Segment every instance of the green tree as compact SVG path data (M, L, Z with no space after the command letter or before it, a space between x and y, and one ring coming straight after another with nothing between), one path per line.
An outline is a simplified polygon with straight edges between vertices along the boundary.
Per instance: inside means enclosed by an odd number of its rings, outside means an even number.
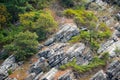
M29 0L1 0L0 3L4 4L7 8L8 10L8 11L12 17L11 21L14 23L15 22L19 20L18 14L21 13L23 13L27 11L27 10L31 10L32 7L28 7L28 4L27 4ZM29 4L29 6L30 6L30 5ZM31 9L28 9L29 8Z
M53 31L55 31L57 27L57 23L54 19L53 16L52 16L50 11L39 11L37 12L30 12L18 15L20 16L20 21L25 30L29 30L33 32L36 32L39 37L38 40L43 40L47 38L47 36L50 36L48 35L53 33Z
M86 28L88 30L86 31L81 31L80 34L72 38L73 39L69 42L76 42L80 41L85 43L86 45L90 47L91 51L94 53L96 53L99 47L99 44L103 41L107 39L109 39L109 38L111 35L111 31L108 26L104 23L102 22L103 23L98 23L98 19L94 14L93 12L85 10L78 10L68 9L64 11L64 15L70 18L73 18L78 27L81 29L81 26ZM100 25L97 25L98 24Z
M15 37L14 41L10 44L4 46L5 50L8 52L10 53L8 54L14 54L16 58L17 62L18 61L24 60L36 53L38 44L37 38L39 37L35 34L37 33L32 33L28 31L25 32L21 32L15 36Z
M29 3L33 3L32 4L35 9L43 9L47 7L49 7L50 3L54 1L55 0L29 0Z
M61 5L63 5L65 7L71 8L72 7L76 7L74 8L78 7L82 7L83 6L84 8L87 3L87 0L60 0Z
M10 19L9 13L8 13L6 8L5 5L1 4L0 5L0 29L1 29L7 25L5 24L7 24L9 19Z

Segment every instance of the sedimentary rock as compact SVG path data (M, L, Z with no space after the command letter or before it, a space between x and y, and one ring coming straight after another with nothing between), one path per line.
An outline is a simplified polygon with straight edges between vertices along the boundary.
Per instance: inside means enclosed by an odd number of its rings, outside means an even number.
M8 71L11 70L12 70L12 71L16 69L18 65L15 60L15 57L12 55L6 59L2 64L0 67L0 79L3 80L8 76Z
M72 24L66 24L64 25L63 25L61 30L55 34L55 38L57 40L55 41L66 42L72 38L70 37L77 35L79 32L79 30L76 25Z
M29 74L25 80L33 80L35 77L35 73L31 73L30 76Z
M54 77L58 70L56 68L52 68L49 72L44 75L40 80L54 80Z
M101 70L95 74L90 80L107 80L107 75L102 71L104 70Z
M71 71L69 71L59 77L58 80L73 80L73 75Z
M118 60L113 61L108 67L107 70L108 80L120 80L120 61Z
M118 60L114 60L108 67L106 73L102 71L104 70L102 70L100 71L94 75L91 79L92 80L120 80L120 61Z

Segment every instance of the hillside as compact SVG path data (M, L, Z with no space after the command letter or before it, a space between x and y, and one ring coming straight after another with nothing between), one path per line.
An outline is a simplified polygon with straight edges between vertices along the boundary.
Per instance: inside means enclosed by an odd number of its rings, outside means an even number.
M1 0L0 3L0 80L120 80L120 0Z

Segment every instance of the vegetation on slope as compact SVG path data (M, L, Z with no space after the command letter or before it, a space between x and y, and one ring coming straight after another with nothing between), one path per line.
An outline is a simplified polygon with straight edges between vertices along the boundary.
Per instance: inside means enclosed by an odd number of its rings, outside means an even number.
M86 30L81 31L83 30L81 30L79 35L76 36L71 39L70 42L75 43L75 42L79 42L79 41L84 43L91 48L92 51L96 53L96 51L97 51L99 47L101 42L107 39L111 36L111 31L108 27L104 22L98 23L98 19L93 12L85 10L78 10L68 9L64 11L64 15L69 18L73 18L75 22L80 29L85 28Z
M75 71L79 73L81 73L89 71L97 67L101 66L105 66L107 61L108 61L109 57L109 54L108 53L104 53L101 58L98 58L97 56L93 58L91 62L87 65L77 65L76 63L76 59L75 59L72 61L67 63L67 64L60 66L60 69L63 70L68 69L66 68L71 68Z

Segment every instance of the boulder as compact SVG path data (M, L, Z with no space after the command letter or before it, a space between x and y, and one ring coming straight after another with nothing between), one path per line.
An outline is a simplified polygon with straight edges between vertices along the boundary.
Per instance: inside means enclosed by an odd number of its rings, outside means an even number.
M104 70L101 70L95 74L90 80L107 80L107 75L102 71Z

